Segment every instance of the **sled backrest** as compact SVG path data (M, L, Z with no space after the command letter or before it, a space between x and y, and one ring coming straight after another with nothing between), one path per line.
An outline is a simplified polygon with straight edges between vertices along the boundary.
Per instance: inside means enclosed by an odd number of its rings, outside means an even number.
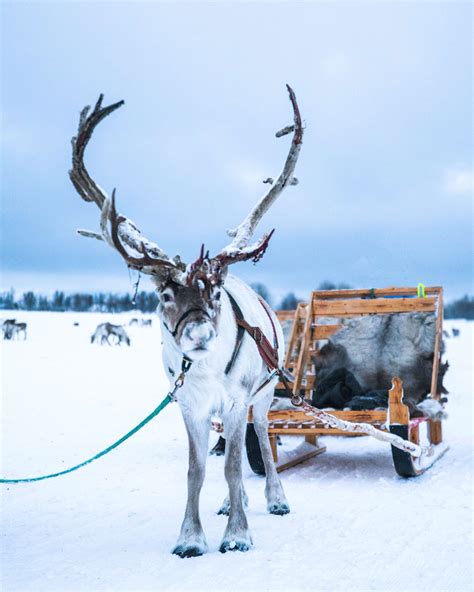
M297 347L298 355L296 367L293 363L293 373L295 377L294 392L305 391L305 396L310 397L315 381L315 373L312 361L312 357L321 341L329 338L341 328L338 319L358 316L414 312L433 312L436 316L436 329L434 349L434 360L431 385L431 393L438 398L437 387L437 381L440 358L440 348L442 332L443 310L442 287L425 287L425 297L419 297L417 288L397 288L391 287L382 289L342 290L313 291L306 312L303 330Z

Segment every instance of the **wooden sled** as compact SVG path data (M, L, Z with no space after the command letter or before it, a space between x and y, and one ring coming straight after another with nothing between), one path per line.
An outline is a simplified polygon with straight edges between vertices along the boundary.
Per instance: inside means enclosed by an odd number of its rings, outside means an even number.
M418 297L416 288L392 288L365 290L347 290L313 291L309 304L300 304L294 314L294 320L285 360L285 368L294 376L293 391L310 400L315 386L316 378L312 358L313 354L325 344L327 339L341 328L338 319L365 315L416 312L433 312L436 316L436 328L431 386L432 397L437 400L441 397L437 390L443 317L443 296L441 287L425 288L425 298ZM353 422L365 422L398 435L407 440L420 444L420 428L426 428L428 451L416 459L410 454L392 446L392 456L396 472L403 477L412 477L420 475L436 461L448 448L442 441L442 422L420 418L410 420L408 407L403 404L402 377L394 378L393 386L389 393L389 410L345 411L329 411L336 417ZM270 410L268 415L270 439L274 458L278 472L287 469L325 451L326 447L318 444L319 435L357 436L361 435L327 427L295 408L290 410ZM246 440L249 463L256 473L265 474L250 412ZM278 435L293 435L304 436L306 442L288 459L278 459L277 440ZM276 390L282 389L284 385L278 384Z

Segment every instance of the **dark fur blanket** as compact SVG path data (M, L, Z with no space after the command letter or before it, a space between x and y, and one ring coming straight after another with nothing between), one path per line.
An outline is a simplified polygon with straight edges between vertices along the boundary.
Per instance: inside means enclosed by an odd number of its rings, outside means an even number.
M386 393L391 387L392 377L397 376L403 380L404 400L415 416L416 406L430 393L434 351L435 325L435 316L430 313L398 313L400 314L379 315L342 319L338 322L344 326L314 355L313 361L315 366L318 386L315 395L314 404L326 397L327 406L337 408L350 407L349 401L362 395L371 395L375 406L385 406L377 404L382 400L376 393L381 391ZM449 364L445 363L440 366L438 381L438 392L447 393L441 382ZM352 397L347 399L349 391L353 393ZM355 404L361 404L360 398Z

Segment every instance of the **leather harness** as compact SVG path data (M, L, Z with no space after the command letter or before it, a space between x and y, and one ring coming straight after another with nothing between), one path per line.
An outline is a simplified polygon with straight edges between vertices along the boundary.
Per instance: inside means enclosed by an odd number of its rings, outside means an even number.
M237 332L236 342L233 353L225 370L226 375L230 372L236 360L241 347L244 336L247 332L255 342L260 355L270 372L272 371L279 370L278 349L278 340L275 326L273 320L265 302L259 296L259 301L269 318L273 329L274 345L271 344L263 332L260 327L256 327L249 324L244 318L242 311L240 307L230 292L226 290L228 296L232 306L238 329Z
M267 305L263 299L258 297L260 303L269 318L272 327L274 344L272 345L263 332L260 327L256 327L251 325L246 321L239 305L230 292L224 288L229 298L234 314L237 326L237 332L236 341L232 355L225 369L225 375L229 374L235 363L242 345L243 339L246 333L253 339L256 345L260 356L267 367L269 374L267 378L258 388L254 394L258 392L262 389L277 375L283 384L288 396L292 397L292 402L296 405L301 403L296 403L287 378L279 365L278 354L278 339L275 325ZM179 320L173 332L164 324L167 330L174 336L176 336L178 327L181 323L189 314L198 309L189 309ZM170 367L170 374L175 375Z

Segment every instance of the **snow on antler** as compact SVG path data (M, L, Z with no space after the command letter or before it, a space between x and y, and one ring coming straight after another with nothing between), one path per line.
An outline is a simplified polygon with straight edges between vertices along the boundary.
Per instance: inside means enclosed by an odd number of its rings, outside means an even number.
M77 231L83 236L105 241L120 253L129 266L148 274L157 275L165 271L179 277L184 269L184 265L179 261L171 259L160 247L143 236L135 224L123 215L118 214L115 208L115 188L111 199L107 196L106 192L95 183L85 167L83 159L86 147L96 127L104 118L123 105L123 100L102 108L103 95L101 94L94 108L89 115L90 108L88 105L81 111L77 136L72 138L72 160L73 168L68 172L74 186L79 194L85 201L94 202L101 210L101 233L84 230Z
M255 244L248 246L257 225L265 213L277 199L287 185L298 183L293 176L302 143L303 129L301 117L295 94L292 88L288 84L287 87L294 112L294 124L286 127L276 133L276 137L280 137L289 133L293 132L293 137L289 152L283 169L275 182L269 178L266 182L271 182L272 186L257 203L240 225L232 230L227 230L227 234L234 239L221 251L220 256L234 257L239 254L250 254L261 247L264 242L268 242L270 236L266 235Z
M103 240L118 251L130 267L157 276L164 274L183 284L189 283L186 265L176 256L173 260L156 244L145 238L134 223L123 215L118 214L115 208L115 189L111 198L93 180L85 167L83 160L85 149L97 125L111 113L123 105L124 100L102 108L103 95L101 94L91 113L89 105L81 111L77 136L72 139L73 152L72 157L73 167L69 173L72 182L81 197L86 201L93 201L101 210L101 233L84 230L77 231L83 236ZM215 282L219 282L222 271L230 264L251 259L256 263L264 255L273 230L253 244L249 244L258 223L286 186L296 184L297 180L293 175L302 143L303 129L301 117L295 95L291 87L287 85L294 116L294 124L285 127L275 134L279 137L293 132L292 143L283 169L276 181L267 179L271 187L240 225L236 229L227 231L233 239L219 254L211 259L206 255L205 268ZM196 275L197 271L194 263L192 275Z

